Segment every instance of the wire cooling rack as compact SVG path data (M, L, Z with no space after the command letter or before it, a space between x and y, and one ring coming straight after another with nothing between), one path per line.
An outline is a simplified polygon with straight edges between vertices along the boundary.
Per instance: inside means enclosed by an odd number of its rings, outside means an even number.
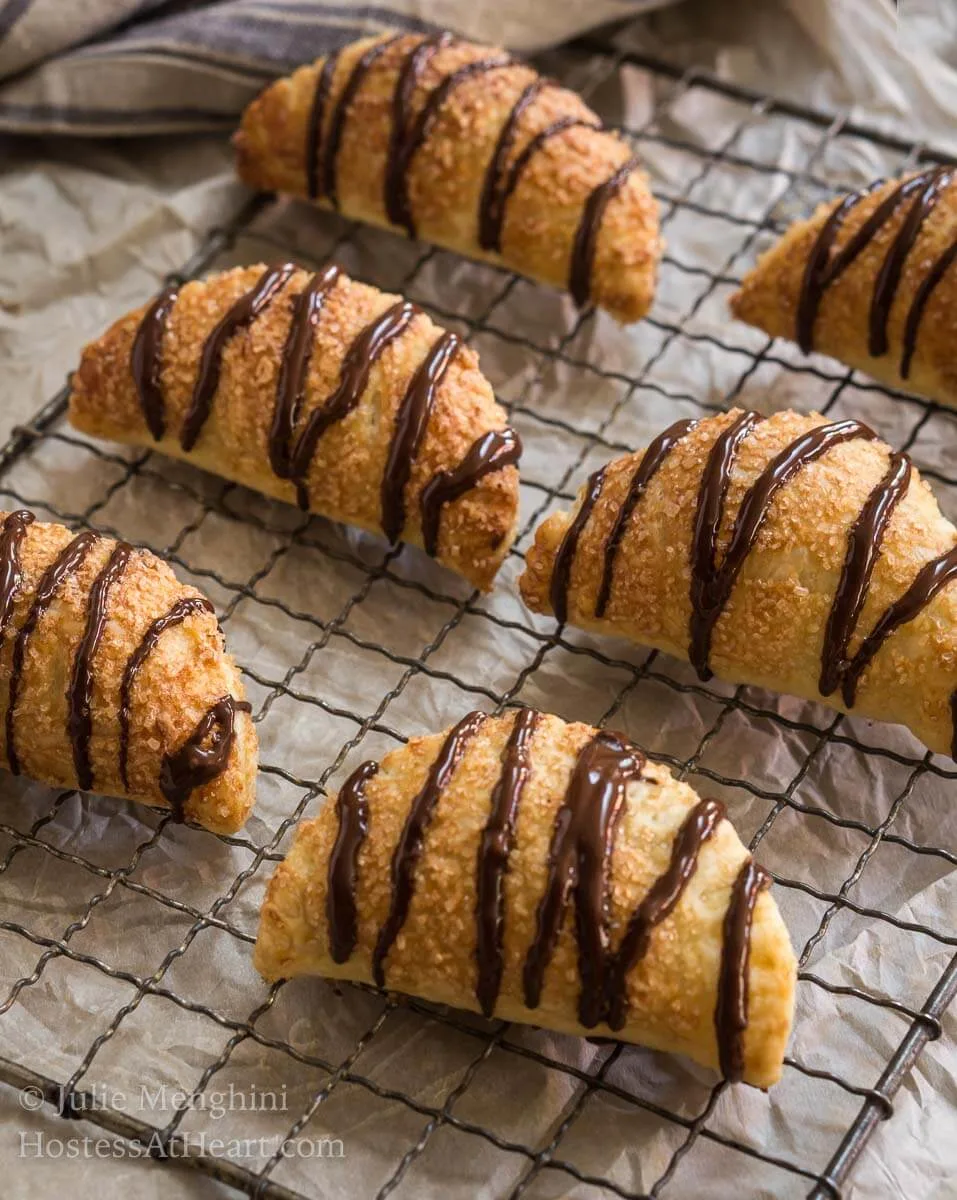
M957 854L911 819L926 787L952 787L957 771L903 735L748 689L699 684L681 664L529 617L514 596L528 536L552 506L567 504L587 472L675 419L728 406L768 379L769 403L837 410L860 403L889 439L910 452L952 512L954 416L729 323L722 305L743 270L788 220L880 164L889 172L941 158L925 147L587 39L572 46L568 76L600 109L625 90L643 104L643 121L622 127L651 165L668 243L654 314L627 336L607 328L596 352L598 317L522 280L262 195L243 202L230 222L209 232L179 279L231 263L289 256L311 267L334 256L358 277L406 293L513 373L494 380L524 440L522 533L492 597L479 597L414 553L331 527L152 454L101 446L69 431L64 389L0 450L0 499L76 527L92 526L150 547L210 593L245 676L263 742L259 805L267 810L239 837L218 839L153 812L124 806L7 781L23 791L0 824L0 886L6 899L23 891L9 883L24 860L64 903L43 921L16 898L0 923L8 969L0 1002L0 1028L56 1027L62 972L83 972L94 991L84 1038L41 1057L31 1036L0 1041L0 1081L37 1091L58 1110L257 1196L356 1195L355 1178L370 1195L425 1194L438 1171L443 1195L681 1197L702 1170L738 1194L838 1199L867 1140L895 1111L895 1097L957 992L957 933L887 909L870 881L924 867L944 882ZM261 890L299 820L359 761L474 708L526 703L626 729L653 754L728 802L733 820L772 871L801 956L797 1028L783 1082L767 1098L639 1049L548 1036L357 988L302 981L266 989L248 972L232 983L229 964L248 961ZM196 1144L208 1096L229 1081L253 1079L266 1056L279 1077L296 1076L295 1103L270 1117L271 1144L238 1158ZM190 1023L184 1105L158 1116L130 1111L103 1090L109 1066L127 1060L143 1082L169 1082L174 1019ZM290 1151L305 1132L344 1138L351 1176L335 1175L329 1163L302 1168ZM826 971L828 945L841 925L882 945L847 974ZM143 953L109 937L109 911L142 905ZM787 843L813 827L829 869L802 878ZM887 989L880 956L914 957L917 993ZM436 1045L453 1040L456 1060L424 1089L413 1079ZM861 819L854 800L877 778L893 802L873 819ZM102 845L55 832L85 824L76 807L104 817ZM690 373L707 353L707 386L672 387L671 355ZM315 1019L294 1024L283 1016L284 995L297 988ZM353 693L354 663L379 678L381 694ZM801 1042L802 1007L817 1011L816 1055ZM187 984L180 965L208 959L205 987ZM175 932L164 955L145 930L170 921ZM282 628L279 649L266 650L257 630ZM869 1052L847 1031L880 1027ZM506 1123L494 1116L512 1092L520 1099ZM411 1069L396 1046L407 1039L419 1058ZM777 131L773 161L757 135ZM263 1134L251 1112L238 1135ZM383 278L379 249L388 242L392 258ZM409 624L429 630L410 648ZM403 1070L382 1069L395 1053Z

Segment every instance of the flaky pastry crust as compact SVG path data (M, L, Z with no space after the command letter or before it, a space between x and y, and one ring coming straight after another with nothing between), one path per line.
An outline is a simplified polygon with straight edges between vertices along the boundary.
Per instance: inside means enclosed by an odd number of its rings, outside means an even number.
M581 759L600 734L589 726L524 712L535 721L528 745L528 774L519 797L501 885L501 976L494 1002L481 1006L496 1016L580 1035L599 1034L685 1054L714 1067L719 1061L715 1015L731 889L750 858L718 805L714 830L700 846L692 874L673 909L653 928L646 952L625 975L626 1019L613 1030L604 1020L582 1025L580 1004L585 987L580 969L581 933L576 931L575 897L569 898L534 1008L527 1005L524 980L549 877L549 849ZM267 980L310 974L360 981L375 979L375 951L395 898L397 848L436 763L455 731L416 738L386 757L364 785L369 829L358 850L354 880L355 942L346 960L334 955L330 919L330 859L341 833L337 799L329 799L318 818L304 823L267 891L255 953L255 964ZM478 1012L479 849L498 793L519 714L479 720L436 800L414 867L408 914L383 960L383 984L392 989ZM632 914L667 870L682 823L706 804L662 767L642 761L640 777L624 781L621 813L603 862L606 873L606 968L619 950ZM757 894L745 973L748 983L741 1069L745 1081L764 1087L778 1080L792 1016L796 961L774 899L763 889ZM586 810L596 795L580 796ZM613 780L613 761L604 778Z
M267 88L247 109L234 140L240 177L252 186L310 198L349 217L417 236L473 258L489 261L558 287L570 286L580 303L589 299L625 323L644 316L651 304L660 249L657 207L642 172L631 167L601 195L593 221L586 213L589 199L631 160L631 150L618 135L598 128L598 119L579 97L496 49L441 35L365 38L343 48L324 77L325 58L303 67ZM573 261L584 224L594 231L594 247ZM432 97L427 127L418 133L416 124ZM406 98L397 122L397 88ZM529 149L513 180L508 176ZM444 82L469 66L440 92ZM532 140L548 131L530 151Z
M152 554L95 534L75 535L62 525L39 523L24 511L0 514L0 535L2 639L0 643L0 723L2 764L57 787L85 787L154 805L175 807L177 814L218 833L234 833L244 824L254 804L258 739L243 699L242 678L225 649L212 605L198 591L179 582L168 565ZM194 737L204 717L225 698L234 702L211 723L205 737ZM214 758L209 770L195 775L188 745ZM155 623L173 613L140 656L134 671L129 666ZM88 678L88 723L84 726L77 679ZM124 678L128 679L125 738L122 729ZM98 611L103 621L97 637L89 636ZM214 754L217 741L225 752L220 762ZM80 672L86 646L87 673Z
M408 404L418 373L446 335L422 312L399 298L357 282L331 267L315 276L291 265L274 269L259 265L233 269L180 288L153 339L163 435L152 437L148 409L136 374L134 348L154 306L146 305L122 317L97 341L86 346L71 388L70 421L85 433L137 445L148 445L276 498L307 505L310 511L375 532L383 532L385 475L396 478L401 515L396 536L421 547L426 486L468 462L469 450L503 429L516 453L485 464L496 469L469 473L466 488L435 507L435 557L482 589L488 589L515 535L518 501L517 443L471 348L455 339L430 392L423 382L417 393L425 421L418 447L398 453L397 464L388 465L403 403ZM187 434L205 356L222 321L267 282L279 280L258 311L222 343L215 389L208 393L207 414L191 445ZM300 477L290 461L308 426L345 395L346 401L303 456ZM272 431L284 396L290 410L287 437L276 440ZM321 293L310 315L301 304L308 289Z

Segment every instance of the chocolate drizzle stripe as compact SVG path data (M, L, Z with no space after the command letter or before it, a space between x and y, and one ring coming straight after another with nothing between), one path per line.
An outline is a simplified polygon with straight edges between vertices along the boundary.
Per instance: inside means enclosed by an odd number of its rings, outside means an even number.
M890 518L909 487L912 463L904 453L891 454L886 474L870 494L860 514L848 533L847 552L824 633L819 690L822 696L830 696L837 688L848 667L848 647L862 610Z
M859 422L850 420L818 427L801 436L777 454L749 488L740 506L722 563L718 567L716 560L720 520L736 449L742 437L730 437L725 447L732 452L710 457L702 482L702 492L708 492L699 510L708 509L706 522L696 525L692 572L690 640L690 660L703 680L710 678L709 656L713 631L730 598L739 573L763 526L775 495L793 476L837 445L853 439L876 439L876 434ZM748 432L747 422L740 419L726 431ZM716 505L712 502L720 493L721 499Z
M916 292L905 322L900 369L899 373L903 379L908 379L913 358L917 345L921 321L931 297L957 258L957 241L954 241L937 259Z
M346 962L353 952L357 939L356 894L358 854L368 832L368 804L365 793L366 785L379 771L379 764L369 761L361 764L339 790L336 805L338 824L337 836L329 860L326 906L331 956L336 963Z
M0 535L0 639L5 633L13 613L15 600L23 584L23 577L20 556L21 549L28 528L35 520L33 514L26 510L19 510L10 513L5 517Z
M452 34L441 32L424 39L414 46L400 70L393 96L393 115L385 173L384 204L387 216L390 222L407 228L411 222L405 184L405 173L408 162L409 114L413 90L423 69L438 50L446 47L453 42Z
M920 571L907 591L889 606L861 645L844 674L842 691L845 705L849 708L853 706L861 677L887 639L900 627L914 620L942 589L957 578L957 545L949 551L926 564Z
M628 491L619 510L605 545L603 572L595 608L595 616L599 618L604 616L610 599L616 561L621 542L636 506L642 497L647 487L677 443L695 427L698 422L691 420L680 420L667 429L650 443L633 475Z
M605 991L605 974L608 955L608 894L612 846L625 801L627 784L640 778L645 759L636 747L614 734L600 731L585 745L579 755L562 805L556 814L548 858L546 882L537 913L535 935L527 953L523 971L524 1003L531 1010L539 1005L545 973L552 958L570 898L574 897L581 988L578 1020L588 1029L602 1020Z
M151 435L157 442L163 438L165 431L164 400L161 385L161 364L162 340L170 314L179 294L179 288L174 284L161 291L148 308L136 332L131 351L130 368L146 424Z
M318 183L319 189L318 198L325 198L338 209L337 176L337 160L345 125L350 109L364 78L375 61L398 40L399 34L373 44L359 57L347 79L332 110L327 136L323 139Z
M596 187L587 198L575 236L570 263L568 289L578 307L582 308L589 302L591 295L591 278L598 237L606 208L614 196L623 188L629 177L639 166L637 158L631 157L616 170L611 177Z
M475 487L483 478L519 461L523 448L518 433L508 427L500 431L490 431L475 441L457 467L438 472L422 490L420 504L423 541L427 553L434 557L437 553L442 510L445 505L454 501Z
M217 778L227 768L235 733L235 713L240 712L251 712L248 702L235 700L232 696L226 695L217 700L204 715L188 738L177 750L166 754L161 763L159 785L176 821L185 820L185 805L193 791Z
M176 601L167 613L153 621L126 663L120 687L119 720L119 774L125 791L131 791L128 773L132 689L141 668L166 630L182 623L192 614L202 612L213 613L213 605L203 596L189 596Z
M478 243L483 250L496 252L500 251L501 230L507 197L505 190L505 165L517 135L519 123L523 115L544 88L550 84L549 80L537 77L521 91L501 129L493 153L486 170L479 204L478 225Z
M410 381L396 415L394 428L380 490L383 532L393 545L399 540L405 525L405 491L413 464L420 449L439 388L461 345L459 337L451 332L445 332L437 339Z
M385 961L406 920L413 893L415 870L421 855L425 834L442 791L447 787L466 752L470 742L488 719L484 713L473 712L465 717L451 730L430 769L425 784L413 800L391 862L392 890L389 913L378 935L372 958L372 973L377 986L385 987Z
M700 850L726 815L723 804L713 799L702 799L692 808L676 834L668 868L654 883L631 917L607 976L606 1020L611 1030L620 1030L626 1023L628 1007L627 981L629 973L648 954L654 929L666 919L675 908L696 870Z
M238 299L212 331L203 347L198 374L189 406L180 433L180 443L185 452L192 450L210 414L219 383L224 351L234 335L251 324L285 285L296 269L293 264L288 263L278 267L268 268L253 288Z
M514 840L515 825L522 794L529 778L532 740L541 718L541 713L526 708L518 711L502 756L502 772L492 793L490 815L483 832L478 853L476 918L477 922L477 971L476 996L486 1017L492 1017L499 992L504 967L503 948L505 915L503 885Z
M305 511L308 507L307 477L319 441L326 430L346 417L358 404L367 386L371 369L388 345L408 327L418 311L410 302L400 301L369 323L354 340L344 358L337 388L329 398L309 415L291 456L291 475L297 486L300 507Z
M90 532L79 533L68 543L42 575L30 609L14 643L5 726L8 769L15 775L20 773L20 763L15 744L15 715L28 644L42 617L54 599L58 590L68 577L79 570L92 547L99 540L97 534Z
M67 730L71 741L74 766L80 790L89 790L93 785L93 773L90 756L90 742L92 734L93 660L104 633L107 619L107 607L111 591L122 577L133 551L129 544L120 541L114 548L107 562L94 581L90 591L84 632L75 654L67 696L68 702Z
M586 484L583 498L578 511L566 530L555 557L550 584L550 603L556 620L563 625L567 619L571 572L580 539L591 514L600 497L605 481L607 466L591 475Z
M467 63L451 73L431 92L404 140L393 179L394 191L390 196L387 207L402 218L394 223L403 225L409 237L416 237L416 228L408 197L408 174L415 155L425 142L442 107L453 90L468 79L490 71L514 65L514 61L509 55L495 55Z
M748 1025L749 1003L749 978L751 939L754 912L759 893L770 885L770 876L749 857L742 867L732 887L731 898L724 922L722 951L717 1001L714 1016L720 1068L724 1077L730 1081L737 1081L743 1076L745 1065L743 1038Z
M341 51L337 50L327 55L318 77L315 94L308 123L305 155L306 173L306 189L308 197L312 200L319 200L321 182L319 152L322 135L325 112Z
M276 402L270 431L268 447L270 463L275 474L282 479L290 479L292 471L290 447L304 398L307 378L315 341L315 332L325 300L340 278L341 271L333 264L311 278L305 289L294 298L292 319L282 353L276 393Z

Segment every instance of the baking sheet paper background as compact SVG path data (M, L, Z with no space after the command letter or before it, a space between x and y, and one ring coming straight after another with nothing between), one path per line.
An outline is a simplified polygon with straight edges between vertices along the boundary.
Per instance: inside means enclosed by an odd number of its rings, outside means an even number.
M0 420L3 434L57 391L84 341L149 293L241 199L222 142L199 139L184 145L161 139L129 146L5 143L0 190ZM679 61L710 63L727 77L823 105L842 106L910 135L945 144L957 101L952 69L927 57L926 26L901 42L889 9L870 0L778 3L690 3L634 26L627 38ZM97 523L164 547L202 511L196 499L151 477L154 470L263 523L266 530L209 515L178 547L183 562L240 582L271 560L299 515L188 469L155 460L94 515ZM896 1117L871 1141L846 1195L936 1197L957 1170L954 1130L957 1023L952 1015L895 1101ZM135 989L58 956L0 1019L0 1052L65 1079ZM374 1195L424 1129L427 1118L339 1082L303 1134L343 1138L346 1159L282 1163L273 1178L317 1196ZM0 1089L5 1195L225 1196L231 1192L194 1173L148 1163L33 1161L16 1157L21 1130L54 1137L96 1131L20 1110L15 1093ZM189 1088L224 1050L231 1032L160 999L143 999L96 1056L86 1081L138 1098L141 1081ZM724 1092L707 1126L789 1159L824 1166L860 1101L790 1070L769 1097L742 1087ZM841 912L808 963L817 974L920 1005L951 955L940 943ZM686 1133L617 1099L592 1095L561 1144L560 1157L634 1191L651 1186ZM400 1009L387 1013L354 1069L439 1108L482 1045L456 1029ZM576 1090L575 1080L495 1048L453 1111L526 1145L547 1144ZM792 1054L870 1086L907 1027L900 1017L801 985ZM594 429L623 398L624 388L482 332L472 340L497 391L533 411ZM261 1029L338 1063L381 1018L385 1001L349 989L341 1000L319 981L286 985ZM250 853L200 833L168 827L141 855L132 877L205 912L252 862ZM193 923L118 886L69 944L126 971L148 976ZM878 826L907 786L908 769L834 744L814 757L794 792L798 800ZM866 863L851 895L857 901L951 934L953 884L941 858L914 856L885 842ZM289 1110L278 1118L191 1113L182 1128L225 1137L281 1134L327 1080L323 1073L247 1040L234 1051L213 1086L286 1088ZM444 1125L414 1160L397 1196L506 1195L528 1164ZM733 712L706 745L700 765L776 792L804 767L817 737ZM172 964L162 982L179 994L243 1020L266 995L242 941L208 928ZM27 848L0 877L5 915L58 938L105 881ZM784 810L759 848L761 862L825 890L837 890L869 844L867 836ZM69 799L38 836L110 869L127 864L158 819L103 799ZM713 702L682 696L647 678L629 693L612 722L658 752L687 758L720 715L721 684ZM576 719L598 720L628 680L628 672L555 648L520 685L518 698ZM403 667L334 636L295 678L296 689L366 715L402 680ZM279 697L260 726L263 759L313 778L357 732L354 723ZM350 632L417 659L455 611L380 579L344 621ZM472 614L428 657L429 664L501 692L511 689L539 646ZM801 1182L700 1139L664 1195L712 1197L803 1194ZM328 620L363 583L363 573L307 548L281 555L256 591ZM12 473L21 494L80 512L123 471L77 450L47 442ZM320 632L244 600L225 624L231 650L263 678L280 679ZM713 1081L707 1072L668 1057L626 1050L607 1078L689 1117L702 1110ZM412 278L411 298L453 312L481 313L502 288L502 276L439 254ZM748 360L679 338L654 367L654 382L721 402ZM739 276L767 236L724 268L743 238L742 228L679 210L666 227L673 257ZM340 227L293 204L268 215L222 264L275 256L277 239L307 258L325 253ZM526 443L523 476L548 483L572 467L564 492L572 492L603 457L519 410L514 419ZM520 282L493 311L489 325L547 346L571 329L575 316L566 298ZM472 703L454 686L418 673L391 700L381 720L403 735L445 726ZM565 347L572 357L638 374L666 336L647 323L624 332L600 317ZM953 785L925 774L899 807L893 830L957 852ZM718 167L688 193L713 208L759 215L786 191L786 177ZM567 59L564 74L608 115L641 126L656 100L641 72L601 85L601 64ZM669 109L661 130L713 148L743 119L744 108L694 90ZM363 230L339 254L348 270L385 287L400 286L422 249ZM815 152L819 129L774 118L747 126L737 150L798 172ZM833 385L762 363L739 399L763 410L824 404ZM693 407L642 388L617 408L605 435L635 446ZM913 428L918 411L860 388L854 377L831 412L865 418L896 444ZM814 172L839 183L861 183L901 161L856 141L817 157ZM302 793L274 776L263 776L249 838L264 845ZM607 1057L609 1048L513 1027L508 1039L580 1068ZM764 343L754 331L728 323L725 286L702 302L689 328L753 350ZM50 792L6 777L0 784L2 820L23 831L50 808ZM957 420L934 414L912 448L916 463L951 470L957 458ZM704 278L665 267L654 315L677 323L705 286ZM677 194L695 173L690 156L647 142L643 147L657 191ZM252 934L270 864L263 865L219 910L224 920ZM41 950L18 937L0 934L0 992L34 971ZM776 894L799 949L827 907L795 890ZM745 840L766 818L771 802L698 780L726 801ZM749 701L825 729L833 715L811 705L749 691ZM381 545L315 521L309 537L380 561ZM512 557L486 607L525 622L514 586L520 563ZM458 598L457 584L411 551L393 567ZM566 1175L542 1171L526 1196L597 1196ZM860 739L918 755L918 746L902 731L846 721ZM396 743L375 730L344 758L330 781ZM807 184L783 194L773 214L782 220L807 210L820 196ZM640 649L568 634L630 664L643 662ZM232 597L205 577L180 568L224 608ZM542 504L542 491L523 487L523 525ZM935 484L944 512L957 521L957 494ZM691 680L685 667L658 661L672 678ZM246 681L255 706L269 690Z

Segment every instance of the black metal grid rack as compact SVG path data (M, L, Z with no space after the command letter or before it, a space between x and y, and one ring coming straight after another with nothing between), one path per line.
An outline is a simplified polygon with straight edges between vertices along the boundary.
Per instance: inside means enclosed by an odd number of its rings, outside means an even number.
M742 688L706 687L663 657L561 631L510 606L472 594L413 554L331 528L145 452L124 452L80 438L64 423L65 390L13 434L0 453L0 505L19 504L75 527L93 526L149 546L211 592L224 625L289 622L294 633L284 671L240 659L262 730L273 712L307 711L334 731L302 775L295 752L276 762L264 739L262 790L281 791L274 822L221 842L235 876L217 881L206 904L141 866L169 837L211 838L141 809L121 862L53 835L66 809L98 802L28 787L25 803L4 807L0 889L22 855L88 881L83 899L61 929L5 912L0 934L34 965L2 987L0 1023L15 1021L59 964L83 968L116 992L93 1017L97 1034L56 1069L2 1045L0 1081L37 1090L65 1116L81 1116L122 1139L153 1141L153 1156L174 1158L257 1197L309 1195L306 1175L283 1176L293 1139L322 1125L332 1101L348 1089L404 1119L377 1195L416 1191L416 1175L434 1142L449 1136L461 1165L479 1151L511 1166L483 1176L488 1192L517 1195L681 1196L683 1173L706 1153L738 1194L803 1195L837 1200L868 1138L894 1112L896 1095L927 1042L942 1035L942 1018L957 989L957 934L887 910L859 889L871 862L891 850L899 875L919 860L941 878L957 863L957 848L917 834L907 819L925 783L951 785L957 770L906 739ZM805 900L799 993L818 992L831 1004L830 1042L813 1058L793 1049L781 1089L794 1086L796 1109L780 1108L802 1150L780 1151L771 1137L748 1139L734 1123L728 1088L698 1075L680 1097L649 1068L636 1088L620 1072L635 1049L554 1039L356 988L337 1004L371 1004L369 1023L344 1041L315 1029L304 1044L268 1020L287 984L220 995L215 981L200 999L177 983L177 962L210 932L247 954L255 926L230 916L236 896L271 872L299 819L356 760L405 740L395 701L420 686L461 710L536 701L582 719L638 722L628 705L650 690L657 720L674 707L673 739L643 739L652 755L728 796L732 817L757 849L785 819L814 824L852 850L840 883L824 887L772 862L779 897ZM211 231L179 275L191 278L224 261L290 254L307 265L356 252L361 277L410 294L439 320L525 360L518 382L502 397L514 419L567 447L567 463L548 483L523 469L523 531L499 589L510 592L529 535L550 506L568 503L585 472L633 443L617 432L617 418L642 402L705 412L729 406L771 367L826 413L852 396L891 401L897 444L909 450L947 505L957 481L931 452L937 423L956 419L930 403L892 394L823 360L805 358L762 337L744 343L697 320L787 219L848 182L838 165L859 146L887 155L892 170L939 157L928 148L589 40L575 44L596 97L619 72L651 98L641 126L623 130L642 151L667 153L666 182L653 173L670 242L661 277L690 276L701 285L692 304L673 314L659 304L641 328L656 344L622 366L590 351L591 326L599 319L491 268L462 268L481 273L481 285L447 307L416 294L418 282L450 257L411 243L402 279L379 280L362 257L363 230L314 214L282 225L290 207L264 195L245 202L226 225ZM189 1104L157 1124L104 1101L95 1084L99 1063L154 1000L173 1005L221 1040L187 1084ZM184 1132L204 1100L249 1048L317 1073L298 1112L286 1114L274 1148L254 1163L194 1148ZM854 981L823 975L811 960L834 926L847 917L882 937L901 935L904 954L933 945L934 976L917 997L888 994L860 967ZM437 1098L386 1081L364 1068L370 1048L396 1013L459 1038L469 1049ZM87 935L118 896L181 921L181 935L164 954L131 970L110 940ZM468 1099L494 1078L504 1090L532 1071L554 1083L562 1097L543 1127L525 1136L473 1115ZM790 778L741 778L709 756L740 720L792 754ZM843 772L900 774L896 799L876 822L818 800L811 781L840 781ZM309 683L309 672L332 647L379 662L390 684L380 697L340 698L332 671ZM210 524L266 545L255 569L241 579L191 552L191 540ZM702 344L725 365L710 392L678 391L660 381L659 364L676 347L690 358ZM671 226L686 216L727 223L734 251L718 264L686 260ZM301 553L336 583L326 612L293 604L273 580ZM842 1019L852 1009L887 1027L871 1077L848 1077ZM719 170L773 182L765 210L745 214L709 206L710 181ZM158 497L153 511L185 505L189 515L175 533L140 536L126 522L125 496L141 488ZM369 617L421 607L437 614L429 640L409 653L395 624L387 621L368 634L359 620L372 594L385 596ZM610 388L613 402L557 415L538 397L553 371L570 372L580 390ZM720 138L676 136L669 118L688 99L737 114ZM788 169L750 149L750 133L773 122L802 145L798 168ZM633 1156L657 1140L657 1165L635 1178L603 1169L620 1158L619 1135ZM522 660L507 679L481 658L498 639L516 638ZM529 682L559 655L566 693L544 704ZM813 1114L826 1110L845 1132L837 1143L815 1143ZM605 680L599 701L576 694L576 672L587 665ZM321 253L289 242L307 222L332 234ZM534 326L538 304L555 304L561 329ZM81 481L82 503L63 503L65 473ZM605 1141L582 1138L597 1106ZM533 297L497 321L516 296ZM690 712L695 744L683 745ZM150 1044L164 1052L162 1028Z

